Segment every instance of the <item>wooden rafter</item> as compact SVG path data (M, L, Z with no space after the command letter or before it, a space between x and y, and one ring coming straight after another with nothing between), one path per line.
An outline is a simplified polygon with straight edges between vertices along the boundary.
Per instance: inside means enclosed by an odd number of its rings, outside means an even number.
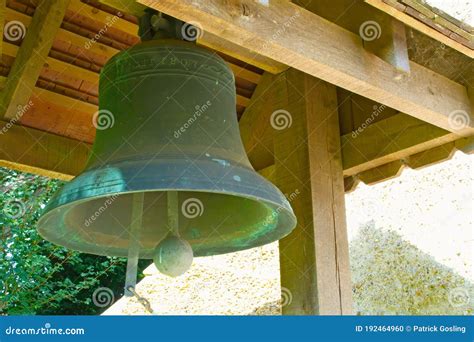
M364 49L360 37L292 3L282 0L275 0L266 5L250 0L223 2L215 0L205 0L198 2L190 0L139 0L139 2L185 21L198 21L208 31L237 45L244 46L254 51L346 89L437 126L461 135L470 135L474 133L474 117L465 87L413 62L410 62L410 75L400 79L395 68ZM456 111L466 112L468 125L461 130L450 124L450 114Z
M1 113L0 117L7 119L14 119L17 115L19 106L25 106L28 102L42 69L54 40L54 38L60 26L69 2L68 0L43 0L36 9L31 23L12 67L10 71L9 76L0 97L0 107Z

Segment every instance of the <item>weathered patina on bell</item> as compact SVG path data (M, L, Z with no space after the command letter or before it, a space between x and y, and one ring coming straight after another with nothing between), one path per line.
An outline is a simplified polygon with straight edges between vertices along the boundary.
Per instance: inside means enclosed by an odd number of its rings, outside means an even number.
M286 198L276 187L253 170L246 155L240 138L236 112L234 76L226 63L216 54L189 43L172 40L153 40L135 46L114 56L101 71L99 90L99 111L95 117L97 132L91 155L85 171L63 187L51 200L39 222L39 233L47 239L72 249L94 254L114 256L128 256L132 228L137 221L137 213L133 214L134 196L141 195L139 222L136 235L139 258L157 258L157 253L166 253L174 242L183 255L183 264L187 263L188 243L194 256L204 256L237 251L265 244L284 237L295 227L296 219ZM163 240L171 236L169 240L156 249ZM169 205L170 198L174 198L173 207Z

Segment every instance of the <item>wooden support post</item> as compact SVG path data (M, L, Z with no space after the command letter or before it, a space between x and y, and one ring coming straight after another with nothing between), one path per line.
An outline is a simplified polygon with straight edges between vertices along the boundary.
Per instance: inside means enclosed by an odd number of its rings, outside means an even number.
M55 36L60 26L69 2L69 0L43 0L36 8L33 18L22 43L8 77L5 87L2 92L0 98L0 118L11 119L17 118L19 106L25 106L28 102L31 95L35 87L36 82L45 63Z
M276 184L289 198L298 220L298 225L294 232L280 241L280 260L282 292L287 300L283 301L283 314L308 314L331 315L350 314L352 310L351 287L348 245L345 216L344 191L338 118L336 87L298 71L291 69L280 76L287 80L280 85L286 87L287 103L280 113L287 116L286 126L277 126L274 139Z

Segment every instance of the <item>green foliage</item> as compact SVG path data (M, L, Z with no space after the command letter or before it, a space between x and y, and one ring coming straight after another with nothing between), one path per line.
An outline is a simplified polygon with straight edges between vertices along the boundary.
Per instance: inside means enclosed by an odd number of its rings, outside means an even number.
M92 298L94 291L100 287L106 287L111 289L116 299L123 295L126 265L126 259L122 258L104 257L81 253L58 246L44 240L36 231L36 223L48 200L63 185L60 181L6 169L0 168L0 224L1 228L0 257L0 312L7 314L77 315L82 314L97 314L106 309L94 305ZM141 261L139 265L140 273L150 262Z

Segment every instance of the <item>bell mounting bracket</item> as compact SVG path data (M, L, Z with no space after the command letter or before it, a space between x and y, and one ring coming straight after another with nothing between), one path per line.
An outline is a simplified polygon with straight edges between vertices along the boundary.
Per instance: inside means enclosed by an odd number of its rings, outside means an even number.
M200 28L163 13L150 8L147 8L139 19L139 29L138 34L142 41L165 39L174 39L192 42L196 42L198 37L200 34Z

